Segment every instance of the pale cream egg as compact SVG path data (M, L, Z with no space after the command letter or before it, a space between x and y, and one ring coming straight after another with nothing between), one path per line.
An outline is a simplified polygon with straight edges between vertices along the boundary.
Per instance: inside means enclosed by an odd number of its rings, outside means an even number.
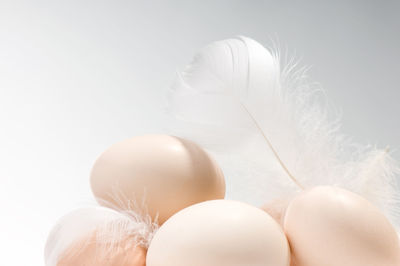
M244 203L227 200L213 200L194 205L184 209L173 216L162 225L155 235L150 245L147 255L147 266L257 266L288 266L290 262L290 256L288 243L283 231L277 222L265 212L260 209Z
M93 167L91 174L91 187L100 204L110 204L120 209L125 209L144 201L146 209L153 219L158 215L158 221L161 225L173 214L186 207L203 201L224 198L225 194L225 183L223 174L220 168L207 152L193 142L177 137L165 135L146 135L131 138L113 145L98 158Z
M398 236L394 228L380 210L360 196L349 191L335 187L321 186L303 192L292 200L288 206L283 221L283 226L290 243L293 257L293 265L300 266L400 266L400 248Z

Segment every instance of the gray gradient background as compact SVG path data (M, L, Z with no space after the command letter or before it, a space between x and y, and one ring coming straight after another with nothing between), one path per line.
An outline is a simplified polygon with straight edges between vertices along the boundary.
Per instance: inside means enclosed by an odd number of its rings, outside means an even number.
M134 135L159 131L164 92L171 82L177 69L183 67L200 48L210 42L240 34L251 37L265 44L274 39L303 58L303 63L312 66L310 76L324 87L330 101L343 113L343 133L353 136L356 142L376 144L382 147L388 145L394 149L400 148L399 102L400 52L400 1L158 1L0 1L0 240L2 265L43 265L43 246L49 230L58 217L75 207L92 201L88 181L90 168L97 156L110 144Z

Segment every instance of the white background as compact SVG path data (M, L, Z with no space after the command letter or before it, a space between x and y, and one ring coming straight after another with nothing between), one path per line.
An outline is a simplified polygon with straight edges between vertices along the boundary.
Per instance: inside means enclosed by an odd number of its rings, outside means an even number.
M184 1L38 1L0 0L0 261L0 265L43 265L43 247L48 233L58 217L75 207L92 202L88 181L89 170L97 156L110 144L128 137L145 133L161 133L161 116L164 93L172 81L175 71L186 64L198 49L210 42L240 34L251 37L265 44L270 44L270 39L279 40L282 46L302 57L304 64L313 66L309 75L324 87L332 105L343 112L343 132L352 136L356 142L376 144L381 147L389 146L395 151L400 145L399 104L400 50L400 1Z

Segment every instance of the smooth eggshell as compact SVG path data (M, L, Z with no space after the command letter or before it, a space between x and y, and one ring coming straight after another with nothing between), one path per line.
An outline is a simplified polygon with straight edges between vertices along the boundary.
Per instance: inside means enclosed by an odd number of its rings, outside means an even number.
M325 186L313 188L302 193L291 201L286 211L284 219L284 229L290 243L294 260L294 265L300 266L400 266L400 250L399 241L396 231L387 219L378 209L365 199L353 193L343 189Z
M150 245L147 255L147 266L264 266L288 266L290 259L288 243L283 231L276 221L266 213L258 208L240 202L225 200L213 200L191 206L179 212L170 218L159 230L155 235Z
M94 164L91 174L91 185L93 193L99 200L100 204L104 204L104 200L111 203L119 208L126 208L134 202L141 202L145 200L149 214L154 218L158 215L160 225L173 214L186 207L196 203L208 200L225 198L225 183L222 171L213 159L201 148L193 142L176 137L164 135L147 135L132 138L118 143L112 146L101 155Z

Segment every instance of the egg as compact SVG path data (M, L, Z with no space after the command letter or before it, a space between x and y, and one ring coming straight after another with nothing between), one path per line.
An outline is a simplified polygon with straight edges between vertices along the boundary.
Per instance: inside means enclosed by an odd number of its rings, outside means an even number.
M261 209L268 213L271 217L272 217L280 224L282 224L286 209L291 199L289 198L279 198L281 199L276 199L261 206Z
M252 266L289 266L290 258L288 243L282 229L275 220L262 210L244 203L227 200L212 200L191 206L182 210L170 218L156 233L149 247L146 266L241 266L245 265Z
M343 189L335 187L323 186L313 188L302 193L293 199L288 206L284 217L283 226L290 243L294 260L294 265L299 266L395 266L400 265L400 249L398 235L393 227L380 210L365 199L358 195Z
M107 208L101 207L90 207L75 210L62 217L55 226L49 235L45 248L45 262L46 266L74 266L78 265L93 266L145 266L146 246L141 246L143 241L138 234L137 238L129 228L135 228L141 226L141 231L145 230L143 226L138 223L127 216Z
M154 220L157 216L160 225L175 213L186 207L203 201L224 198L225 194L225 183L223 173L213 158L204 150L193 142L177 137L165 135L146 135L132 138L113 145L98 158L91 171L91 188L99 203L106 205L110 203L118 208L127 208L135 203L144 201L147 211Z

